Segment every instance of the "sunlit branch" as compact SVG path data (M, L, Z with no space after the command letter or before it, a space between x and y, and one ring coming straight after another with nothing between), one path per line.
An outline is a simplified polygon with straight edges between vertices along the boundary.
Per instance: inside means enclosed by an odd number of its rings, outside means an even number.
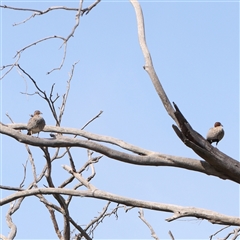
M37 188L39 189L34 189L18 192L4 198L0 202L0 206L6 204L15 200L19 198L30 196L38 194L56 194L71 195L75 196L101 199L114 202L121 204L153 210L166 212L170 212L174 213L173 217L166 219L166 221L172 221L180 218L187 217L194 217L202 219L205 219L214 224L227 225L240 226L240 218L236 217L229 216L215 212L210 210L192 207L185 207L177 205L152 202L134 199L121 196L100 190L98 189L94 191L87 190L85 191L76 190L59 188Z

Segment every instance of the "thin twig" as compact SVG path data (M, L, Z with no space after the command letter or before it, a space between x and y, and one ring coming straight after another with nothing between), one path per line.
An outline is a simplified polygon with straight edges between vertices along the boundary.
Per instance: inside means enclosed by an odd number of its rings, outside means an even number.
M52 209L54 209L59 212L59 213L64 214L64 210L60 207L59 207L52 203L46 200L46 199L43 195L39 194L35 195L40 199L40 201L44 203L47 206ZM92 240L89 236L82 228L82 227L77 224L76 223L69 215L69 220L71 223L82 235L83 236L88 240Z
M58 120L59 118L59 124L61 123L62 117L63 116L66 105L67 99L69 94L70 88L70 84L74 74L75 67L78 63L80 61L75 62L72 66L72 67L69 78L67 82L67 85L66 92L63 96L62 105L61 104Z
M14 122L8 113L6 113L6 115L10 120L13 124Z
M67 36L65 41L67 42L70 38L71 37L73 37L75 32L75 31L79 25L80 21L80 19L82 8L83 0L80 0L79 8L78 9L77 13L75 17L75 21L76 21L74 26L70 34Z
M84 128L88 125L97 118L101 116L100 115L104 112L102 111L100 111L97 115L87 122L81 129L81 130L86 129Z
M111 202L108 202L99 215L99 216L94 219L86 226L84 230L86 231L89 230L89 235L90 233L93 238L94 236L94 232L99 225L99 224L103 222L103 221L106 217L110 217L111 215L115 215L117 221L118 217L118 209L126 207L123 205L117 204L117 206L113 209L111 211L107 212L107 210ZM79 239L81 238L76 238Z
M151 235L154 239L159 240L159 239L151 225L148 223L144 217L144 213L141 207L138 212L139 213L139 217L147 226L150 230L151 234Z
M89 8L82 9L82 14L81 15L87 14L86 15L99 3L100 3L101 0L96 0L93 4L88 7Z
M93 163L97 163L102 156L98 156L100 157L96 157L91 160L92 161L87 161L80 170L77 171L77 173L82 173L89 165ZM59 188L63 188L64 187L70 183L74 180L74 178L72 175L71 177L63 182L59 187Z
M168 232L172 240L176 240L175 239L171 231Z
M62 165L63 168L71 174L77 179L87 188L93 192L97 189L94 185L90 184L86 179L82 177L82 175L73 171L70 167L66 165Z
M8 186L2 185L0 185L0 189L2 189L14 191L24 191L25 189L17 187Z
M26 143L25 146L27 150L29 157L32 168L32 170L34 181L34 185L35 187L37 183L37 179L36 168L32 154L30 149L28 145Z
M38 91L39 96L45 100L48 104L52 112L54 118L57 124L57 126L60 126L58 118L56 112L54 105L54 101L52 99L52 93L54 85L53 83L51 90L50 97L47 97L47 95L45 91L41 90L36 81L32 78L30 74L27 73L24 69L19 66L21 65L18 65L18 68L22 70L21 71L29 77L29 78L33 83L39 92Z
M230 225L229 225L227 226L226 226L222 228L215 233L210 236L210 240L212 240L212 238L222 231L225 230L225 229L230 227Z
M98 224L99 224L100 220L102 221L108 208L111 203L110 200L103 209L101 213L100 213L98 217L96 217L86 226L84 230L86 231L91 227L93 228L92 231L90 231L93 237L93 235L94 231ZM80 237L79 235L77 239L81 239L81 235ZM95 228L94 226L95 224Z
M20 187L21 189L24 185L22 184L25 182L26 176L26 168L28 160L27 158L25 165L23 165L24 170L24 174L22 182L20 183Z

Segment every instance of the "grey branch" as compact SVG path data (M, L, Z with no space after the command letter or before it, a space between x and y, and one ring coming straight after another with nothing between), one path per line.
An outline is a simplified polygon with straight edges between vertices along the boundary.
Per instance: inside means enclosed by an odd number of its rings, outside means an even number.
M172 240L176 240L175 239L171 231L169 231L169 234Z
M190 124L181 112L177 105L173 103L176 110L174 113L177 119L181 129L174 125L172 126L177 135L183 142L187 146L192 149L195 153L201 157L220 173L222 173L230 179L235 182L240 183L240 163L236 160L230 157L211 145L211 144L196 131L192 128Z
M83 0L80 0L80 2L78 10L75 17L75 24L71 32L66 38L66 42L72 37L73 37L76 30L79 25L80 21L80 19L82 8Z
M151 56L146 43L145 35L145 31L144 20L142 10L140 5L137 0L130 0L130 1L134 8L136 14L138 33L139 42L143 53L145 61L145 65L144 68L147 72L148 73L153 85L154 85L155 89L163 104L167 112L176 123L178 123L178 122L174 114L174 110L159 80L154 68L152 61Z
M86 187L93 192L96 190L96 187L91 184L85 179L83 178L81 174L74 172L69 166L63 165L62 167L71 174L77 179Z
M147 222L144 216L144 213L142 209L140 208L139 212L138 210L139 216L139 218L147 225L150 230L151 234L154 239L159 240L159 239L151 225Z
M43 195L37 194L39 195L36 195L40 200L42 202L46 205L46 207L51 209L51 210L55 209L57 211L62 214L64 214L64 210L60 207L59 207L52 203L46 200L46 199ZM81 232L82 236L83 236L88 240L92 240L89 236L82 228L82 227L77 224L76 223L69 215L69 220L74 227ZM54 225L56 231L57 229L57 235L59 235L60 237L60 235L58 231L57 225ZM57 222L56 222L53 224L57 224ZM55 221L54 218L53 221Z
M240 163L237 161L229 157L215 148L206 143L206 140L202 136L192 129L190 125L186 120L178 108L176 104L173 103L175 110L171 104L155 72L150 54L146 43L145 34L144 20L141 7L137 0L130 0L134 8L136 14L138 31L139 42L144 56L145 62L145 66L144 68L148 73L157 93L159 96L166 110L178 126L173 125L173 129L181 140L196 153L205 160L215 169L219 172L225 175L230 179L240 184ZM180 127L181 131L177 128Z
M106 213L111 202L107 202L106 206L104 207L102 211L99 215L100 216L96 217L92 220L91 221L85 228L84 230L86 231L90 228L91 228L90 233L92 233L93 236L94 231L101 221L103 221L103 220L106 215Z
M166 219L166 221L172 221L179 218L188 217L194 217L207 220L213 224L226 225L240 226L240 218L238 217L229 216L215 212L210 210L192 207L186 207L170 204L161 203L139 200L134 199L121 196L100 190L90 191L66 189L58 188L59 189L53 188L40 188L36 189L31 189L15 193L0 200L0 206L4 205L13 201L20 198L34 195L39 194L56 194L69 195L81 197L86 197L100 199L115 202L120 204L153 210L166 212L170 212L174 213L174 217Z
M97 0L87 8L83 9L82 10L81 16L82 15L86 14L86 15L99 3L100 3L101 0Z
M6 218L7 223L9 228L10 228L10 231L8 235L7 239L11 240L15 238L17 231L17 226L13 223L12 219L11 215L12 217L12 215L16 210L15 205L14 207L14 203L12 203L11 202L10 207L7 213Z
M200 172L209 175L217 176L223 179L232 179L215 170L211 165L206 162L195 159L181 157L164 154L143 149L130 144L118 139L107 136L98 135L83 130L71 128L67 128L51 126L46 126L42 131L49 132L55 132L64 134L68 134L77 135L88 139L90 139L86 140L71 138L63 136L59 136L55 139L51 138L48 139L44 138L37 138L26 135L13 129L27 129L25 124L10 124L6 125L0 123L1 127L0 129L0 133L10 136L20 142L35 146L62 147L79 147L93 150L115 160L137 165L158 166L168 166L177 167ZM103 145L89 140L90 140L112 144L137 154L131 154L119 151ZM214 153L213 154L218 153L214 156L218 156L222 153L218 149L214 149ZM240 181L240 177L238 180Z

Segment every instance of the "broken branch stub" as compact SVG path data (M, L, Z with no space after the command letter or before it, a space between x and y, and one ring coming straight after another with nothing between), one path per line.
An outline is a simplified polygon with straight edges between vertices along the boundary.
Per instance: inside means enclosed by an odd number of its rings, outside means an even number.
M176 125L172 125L175 132L185 145L192 149L197 155L201 157L207 162L216 170L222 174L223 174L229 179L235 182L240 183L240 163L236 160L223 153L216 148L212 146L206 139L193 129L189 123L183 115L176 104L173 102L175 110L174 114L179 122L180 130Z

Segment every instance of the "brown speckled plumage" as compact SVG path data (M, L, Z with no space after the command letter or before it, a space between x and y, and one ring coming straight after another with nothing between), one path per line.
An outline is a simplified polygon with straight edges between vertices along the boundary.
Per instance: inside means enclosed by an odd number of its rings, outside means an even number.
M38 133L39 136L39 132L42 131L45 125L45 121L41 115L42 113L38 110L36 110L30 119L27 125L28 132L27 135L31 135L37 133Z
M217 145L219 141L223 138L224 134L224 132L222 124L220 122L216 122L214 125L214 127L210 128L207 134L206 140L210 143L216 142L216 146Z

